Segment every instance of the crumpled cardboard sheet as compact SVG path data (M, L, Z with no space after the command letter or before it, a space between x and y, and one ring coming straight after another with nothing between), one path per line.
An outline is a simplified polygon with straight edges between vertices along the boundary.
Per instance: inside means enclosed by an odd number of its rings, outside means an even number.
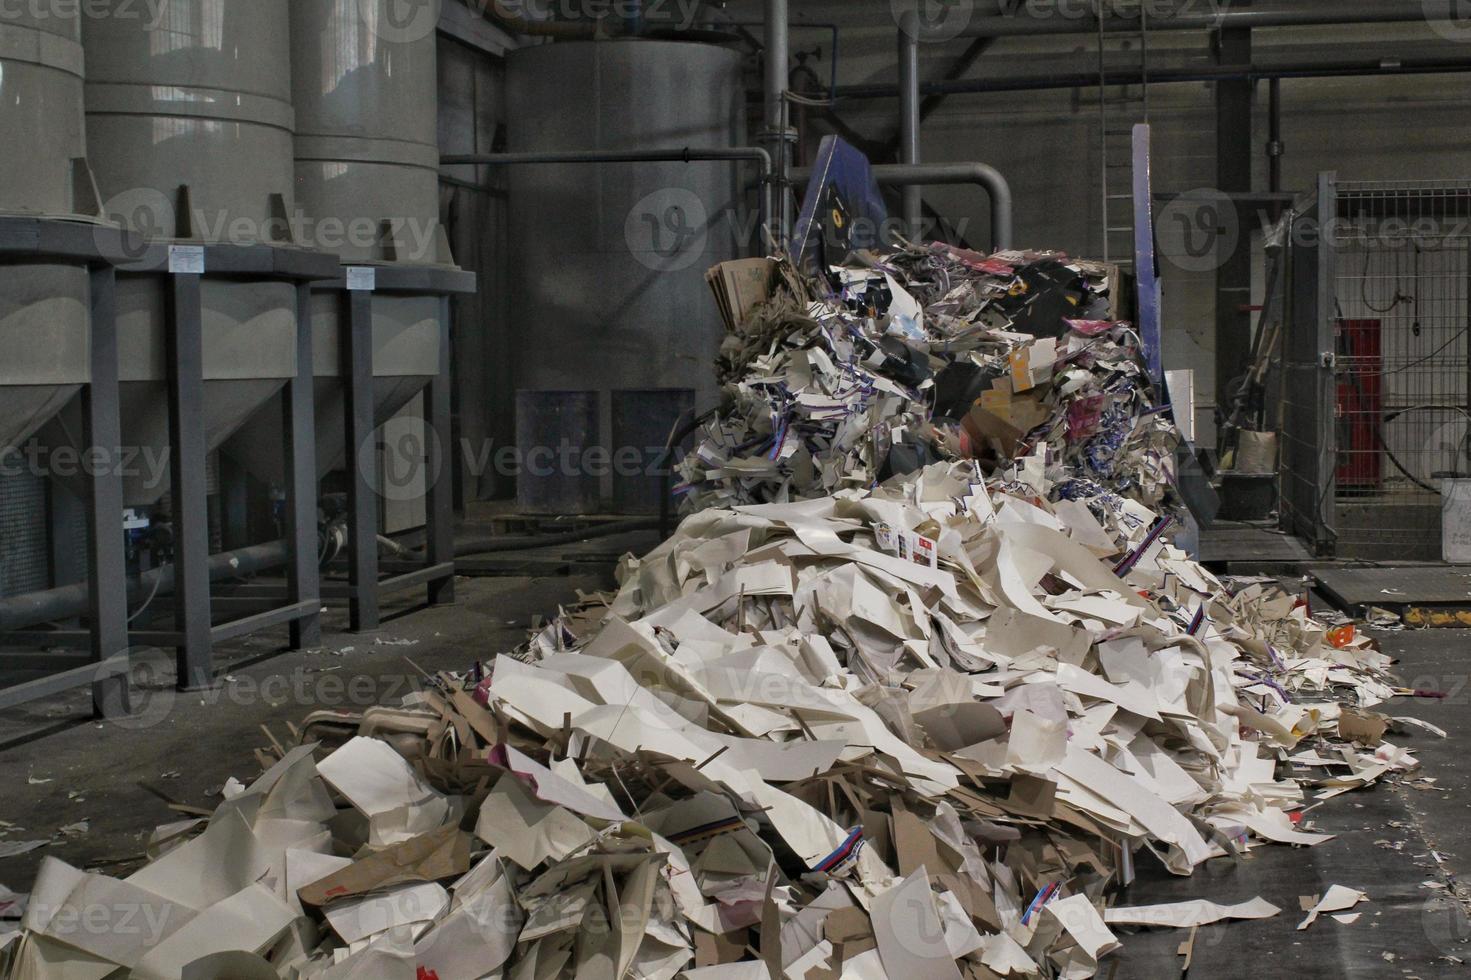
M297 747L200 825L171 828L150 864L123 881L46 862L18 936L4 949L10 977L229 977L269 972L302 980L619 979L1092 976L1124 939L1111 926L1177 925L1269 914L1264 902L1108 911L1113 892L1146 860L1180 875L1267 843L1318 844L1309 808L1417 763L1400 745L1354 743L1351 723L1394 693L1387 660L1364 636L1331 635L1292 597L1255 582L1233 592L1169 543L1168 424L1151 403L1124 327L1089 322L1011 364L1027 337L1005 337L1009 378L1055 420L1005 459L995 446L870 485L869 475L824 495L701 509L651 554L623 562L617 595L586 597L513 652L467 650L464 674L443 674L392 711L368 712L355 739ZM952 253L931 260L916 252L882 276L888 294L926 270L900 331L944 325L982 351L1000 328L966 319L991 283L966 274L942 292L941 275L955 263L1001 272L999 260ZM1068 437L1071 382L1110 397L1115 422ZM79 929L96 906L140 909L143 934ZM866 272L839 278L843 290L869 289Z

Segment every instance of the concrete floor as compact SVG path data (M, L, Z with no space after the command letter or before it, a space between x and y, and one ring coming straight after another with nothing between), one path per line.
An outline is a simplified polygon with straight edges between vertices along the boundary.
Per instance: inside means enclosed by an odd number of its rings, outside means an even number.
M535 616L548 614L583 590L611 587L610 570L583 565L570 576L460 579L458 606L417 610L418 593L399 597L380 633L347 635L342 612L329 614L323 650L280 656L281 634L253 637L222 650L223 680L217 692L187 696L173 693L171 659L157 652L143 656L143 711L138 719L101 725L85 719L86 701L80 694L0 716L0 822L0 840L50 839L64 826L87 819L88 831L23 856L0 860L0 884L25 892L43 856L50 854L79 866L124 875L142 861L144 843L155 825L178 818L163 801L137 784L148 782L181 803L212 809L227 778L249 779L257 770L251 749L268 744L262 724L286 739L288 725L314 709L360 708L405 694L420 674L405 658L428 671L457 668L516 646ZM1421 717L1452 733L1446 741L1422 734L1394 739L1416 750L1434 789L1399 779L1339 797L1313 812L1316 829L1340 835L1318 848L1260 847L1243 861L1215 860L1188 878L1174 878L1141 855L1138 881L1117 898L1120 905L1204 898L1225 903L1261 896L1284 909L1276 919L1203 927L1195 941L1192 977L1238 978L1256 971L1302 978L1465 977L1471 958L1471 890L1458 884L1471 870L1471 760L1464 747L1471 738L1471 632L1431 631L1380 634L1385 651L1402 659L1401 674L1408 686L1449 692L1444 701L1399 699L1391 713ZM1125 937L1124 949L1106 960L1100 976L1118 980L1179 975L1184 931L1152 930ZM1321 893L1334 883L1365 890L1372 899L1353 926L1324 918L1306 932L1297 932L1299 896Z

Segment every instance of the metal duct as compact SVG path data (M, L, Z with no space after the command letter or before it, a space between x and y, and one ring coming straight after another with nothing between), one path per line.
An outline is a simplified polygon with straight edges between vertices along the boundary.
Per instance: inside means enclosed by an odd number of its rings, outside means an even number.
M875 181L882 186L904 187L929 184L944 185L974 184L987 191L991 203L991 249L996 250L1013 248L1014 201L1009 183L995 167L979 162L959 162L910 165L876 165L871 168ZM793 178L799 185L811 179L812 168L798 168L793 171Z

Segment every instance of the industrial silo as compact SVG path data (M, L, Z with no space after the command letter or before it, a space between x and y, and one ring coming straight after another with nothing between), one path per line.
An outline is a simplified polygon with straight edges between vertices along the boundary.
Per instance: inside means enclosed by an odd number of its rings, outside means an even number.
M94 213L96 206L86 168L83 105L84 65L77 10L52 12L16 5L0 14L0 134L0 213L56 217ZM6 354L0 362L0 449L12 450L61 409L88 380L88 276L84 267L36 262L0 279L0 347Z
M449 444L448 294L473 290L474 277L455 267L439 222L437 113L438 105L437 40L432 20L407 29L395 18L396 0L293 0L291 7L293 97L297 121L294 168L296 203L307 242L340 256L346 268L340 282L320 284L311 297L319 477L344 469L347 497L352 623L355 629L375 626L377 593L428 582L431 599L448 596L453 567L432 543L429 567L399 579L377 579L377 536L431 524L430 541L443 543L453 519L448 480L429 473L423 451L387 460L403 442L423 450L433 442L440 471ZM264 481L279 483L283 476L271 449L281 428L279 408L267 405L224 448ZM412 469L415 478L395 485L389 470Z
M154 631L155 642L178 650L178 683L185 689L211 685L214 642L291 622L293 647L310 643L321 607L316 580L315 494L292 492L285 500L286 527L265 532L290 539L284 550L268 545L256 568L291 563L286 603L235 620L221 615L211 591L211 453L255 412L298 378L298 302L304 283L334 274L337 259L298 245L292 223L293 143L287 0L174 0L158 6L123 0L93 0L85 6L81 37L87 65L85 104L90 156L104 215L131 231L130 238L105 250L116 268L115 310L121 428L123 497L159 533L146 538L147 561L174 564L173 631ZM71 406L38 432L44 444L84 449L78 406ZM275 452L290 454L300 470L310 458L310 428L277 439Z
M437 119L437 43L433 30L406 35L392 28L389 0L293 0L291 11L293 94L297 122L294 175L299 223L312 245L339 254L345 263L369 266L453 266L439 222ZM438 370L440 301L437 296L384 293L374 297L372 314L375 420L384 423L419 394ZM345 410L340 332L348 294L336 289L318 291L313 298L314 356L317 385L317 432L319 476L345 464ZM279 455L271 451L280 428L278 408L267 405L225 448L267 483L281 482Z
M511 220L511 298L515 387L519 390L599 391L602 442L611 447L611 389L696 389L699 406L711 406L719 393L713 368L723 329L703 275L711 265L739 256L759 220L744 190L749 173L727 162L617 163L595 167L573 164L511 166L507 172ZM516 50L507 57L507 101L514 107L508 132L510 152L734 147L744 145L744 96L738 52L702 43L644 40L561 42Z
M84 66L77 9L53 11L18 4L0 11L0 166L0 215L64 218L95 214L96 203L85 161L83 100ZM90 380L89 274L85 264L68 264L27 257L7 261L0 276L0 446L8 460L36 430L62 410ZM47 537L47 490L45 477L28 466L8 465L0 475L0 597L44 588L50 583L51 565Z
M287 0L174 0L158 8L155 23L132 0L109 0L84 19L82 39L87 61L86 108L93 168L106 214L148 243L256 245L291 245L290 214L293 176ZM213 451L296 374L296 288L290 280L269 275L216 276L208 269L201 285L204 398L200 406L207 450ZM172 279L154 272L131 274L125 262L118 277L117 304L123 435L141 463L125 473L124 492L129 506L151 506L169 491L168 469L149 464L167 457L169 443L167 329ZM44 435L48 441L67 441L75 427L53 424Z

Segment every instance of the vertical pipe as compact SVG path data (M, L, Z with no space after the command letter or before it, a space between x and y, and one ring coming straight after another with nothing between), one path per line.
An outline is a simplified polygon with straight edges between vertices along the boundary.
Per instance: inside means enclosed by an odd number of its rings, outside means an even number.
M784 243L790 232L792 220L789 181L792 156L786 121L789 55L789 16L787 0L765 0L765 22L764 37L765 53L764 76L765 85L763 141L769 144L774 166L774 176L777 198L776 206L779 213L776 223L779 240Z
M430 566L454 562L454 517L452 457L451 354L451 318L450 299L444 296L440 301L438 374L431 380L426 400L428 418L426 422L427 539L426 543L427 561ZM446 605L455 602L455 580L453 574L428 583L428 600L430 605Z
M204 403L201 276L194 274L173 274L169 283L171 299L167 325L169 380L168 403L171 439L171 504L175 543L176 596L175 602L177 685L183 691L207 689L213 685L207 474L207 439L201 407Z
M909 11L901 15L898 37L898 55L900 98L900 163L914 166L921 162L919 69L920 27L917 12ZM911 240L919 240L922 231L923 187L919 185L905 185L902 189L902 208L907 234Z
M108 463L92 472L89 500L88 568L91 658L100 667L92 685L94 714L105 719L130 713L128 672L125 664L117 674L102 665L129 652L125 554L122 528L123 494L119 467L122 455L118 379L119 365L116 326L115 270L105 265L91 271L91 378L84 395L84 444L104 451Z
M1269 191L1274 192L1281 192L1283 147L1281 125L1281 78L1272 78L1269 82L1269 138L1268 147L1269 169Z
M297 376L289 382L284 397L284 434L286 453L286 539L290 559L287 566L288 602L293 604L319 599L321 592L317 553L317 464L316 460L312 293L308 282L297 286ZM320 614L314 614L292 622L289 628L291 648L295 650L313 648L321 644Z
M1221 221L1233 223L1240 233L1234 236L1234 246L1227 255L1223 243L1233 241L1232 236L1224 236L1223 241L1211 243L1217 248L1215 343L1215 398L1218 406L1226 400L1232 384L1249 368L1252 345L1252 318L1247 309L1251 300L1252 254L1251 210L1233 202L1222 206L1234 209L1220 216ZM1216 121L1217 189L1227 196L1251 192L1254 151L1253 128L1253 90L1250 78L1223 79L1216 84ZM1251 65L1252 37L1250 29L1234 28L1220 31L1217 41L1219 65L1231 68Z

